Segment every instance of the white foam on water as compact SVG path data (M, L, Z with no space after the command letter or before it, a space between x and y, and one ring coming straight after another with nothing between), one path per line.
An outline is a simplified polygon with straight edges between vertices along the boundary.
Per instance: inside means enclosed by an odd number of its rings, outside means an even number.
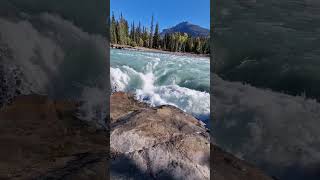
M80 119L91 122L99 128L105 128L106 126L105 121L105 117L107 117L107 105L106 107L107 102L106 93L103 89L96 87L84 87L81 97L80 97L83 102L78 111L77 116Z
M82 101L83 105L80 107L79 118L87 121L91 121L100 126L104 126L104 121L106 116L107 104L105 101L108 94L108 89L103 85L108 84L101 80L101 76L106 77L107 68L103 69L106 64L107 55L105 53L105 46L106 42L104 38L98 35L90 34L84 32L70 22L56 15L52 15L46 13L32 16L32 20L20 18L15 21L11 21L0 17L0 38L1 43L5 48L5 56L1 56L0 79L7 80L4 82L0 82L0 85L6 85L8 90L2 90L0 98L0 106L9 102L12 98L21 94L36 94L47 95L54 98L61 99L71 99L77 101ZM17 84L19 79L19 87Z
M210 111L210 100L209 102L210 97L209 93L203 92L198 91L178 86L179 85L171 85L167 86L161 86L157 87L152 91L150 92L138 89L136 92L136 98L139 100L144 101L149 103L153 106L166 105L166 104L175 106L187 112L192 114L198 118L202 120L207 121L209 117Z
M111 86L113 91L126 91L126 86L127 88L130 79L128 75L129 74L127 74L123 72L118 68L111 68L110 71L111 82Z
M110 74L112 91L118 91L133 92L137 100L145 102L153 106L167 105L171 105L177 107L182 110L193 115L201 120L206 121L209 119L210 109L210 94L207 92L203 92L188 88L179 86L175 82L175 80L171 81L171 84L160 84L160 85L156 83L157 79L164 75L168 70L163 67L158 67L160 60L159 58L152 58L152 60L144 65L143 72L139 72L132 68L128 66L124 65L115 67L111 67ZM178 63L171 62L166 64L175 66L180 67ZM155 71L159 71L159 68L163 68L161 72L156 75L154 73Z

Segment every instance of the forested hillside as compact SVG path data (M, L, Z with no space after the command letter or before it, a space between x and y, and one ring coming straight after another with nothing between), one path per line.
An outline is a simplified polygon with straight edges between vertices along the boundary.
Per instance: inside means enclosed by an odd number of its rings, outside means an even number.
M135 24L135 22L129 23L122 14L118 19L112 14L111 21L110 31L111 35L111 44L117 44L135 46L150 48L158 49L175 52L190 52L200 54L209 54L210 50L209 41L209 37L195 37L190 35L186 33L182 33L178 32L165 34L163 38L160 35L160 29L158 21L154 28L154 20L153 16L150 27L146 27L141 25L141 23Z

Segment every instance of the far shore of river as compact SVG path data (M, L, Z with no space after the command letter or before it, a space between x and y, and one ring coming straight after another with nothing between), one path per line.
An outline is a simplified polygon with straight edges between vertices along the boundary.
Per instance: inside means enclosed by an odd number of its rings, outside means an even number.
M110 44L110 48L117 49L133 50L140 51L152 52L159 53L164 53L177 55L186 56L205 57L210 57L210 54L199 54L184 52L174 52L162 50L150 48L134 46L125 45L115 44Z

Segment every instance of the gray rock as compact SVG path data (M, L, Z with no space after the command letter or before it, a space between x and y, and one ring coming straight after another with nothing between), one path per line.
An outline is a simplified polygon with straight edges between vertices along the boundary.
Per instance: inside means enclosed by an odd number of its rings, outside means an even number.
M139 179L170 179L174 180L179 179L210 179L210 171L214 180L235 180L239 179L252 180L268 180L272 179L253 166L240 160L216 147L215 144L210 144L209 132L202 123L190 115L172 106L162 106L154 108L149 107L145 104L137 102L132 95L119 92L112 94L110 99L111 121L110 126L111 166L110 175L112 179L120 179L125 180L130 179L134 180Z
M137 106L131 113L124 113L123 116L117 116L117 119L112 119L111 124L111 136L110 140L111 147L111 151L115 154L111 163L111 177L115 179L138 179L142 177L141 174L149 179L182 179L209 179L210 175L209 164L210 150L209 135L206 128L195 118L174 107L168 106L163 106L156 108L152 108L144 106ZM124 106L124 104L135 104L134 100L123 93L114 93L111 98L111 117L114 117L114 113L124 110L129 108ZM127 168L132 169L123 174L122 168ZM127 166L128 161L132 162L130 166Z

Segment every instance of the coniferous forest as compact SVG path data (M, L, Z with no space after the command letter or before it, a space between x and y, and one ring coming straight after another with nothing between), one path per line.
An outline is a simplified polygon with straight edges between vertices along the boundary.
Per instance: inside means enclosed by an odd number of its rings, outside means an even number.
M210 46L209 37L193 37L185 33L181 33L177 32L173 33L168 33L162 36L161 37L160 32L159 22L155 23L155 28L154 25L154 17L152 16L150 27L142 26L140 22L137 24L133 22L129 24L122 14L120 16L117 20L114 15L112 13L110 30L111 36L111 44L127 45L135 47L141 47L157 49L166 51L177 52L183 52L201 54L210 54Z

